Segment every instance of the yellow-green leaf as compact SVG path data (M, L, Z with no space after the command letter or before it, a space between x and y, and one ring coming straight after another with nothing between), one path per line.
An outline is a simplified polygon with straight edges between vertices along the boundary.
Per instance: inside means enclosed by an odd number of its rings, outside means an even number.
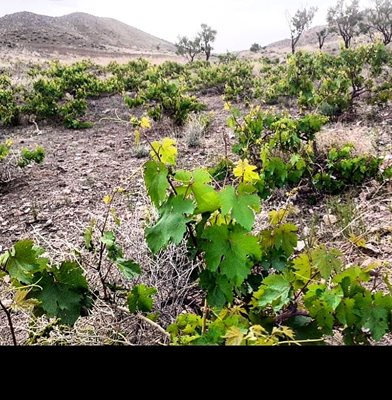
M235 177L241 178L244 183L254 183L260 180L260 178L259 174L254 171L258 168L257 167L250 164L249 163L247 159L243 160L240 160L237 164L233 171Z
M141 128L147 129L151 128L151 122L149 118L145 116L141 118L140 123Z
M289 214L289 211L286 209L282 209L278 210L274 210L269 213L269 216L270 224L275 226L281 223L285 222L286 219Z
M110 204L112 200L112 196L110 195L105 195L103 199L103 202L107 205L109 205Z
M295 289L298 289L308 283L311 277L311 270L312 272L311 263L309 257L306 253L303 253L293 260L293 267L295 271L294 273L296 278L296 282L294 284Z
M161 141L153 141L152 146L153 150L149 153L154 160L159 161L165 164L176 165L176 159L177 155L176 140L169 138L165 138Z
M239 327L235 326L231 326L227 331L224 337L226 339L225 344L231 346L237 346L242 344L244 338L244 334L242 330Z

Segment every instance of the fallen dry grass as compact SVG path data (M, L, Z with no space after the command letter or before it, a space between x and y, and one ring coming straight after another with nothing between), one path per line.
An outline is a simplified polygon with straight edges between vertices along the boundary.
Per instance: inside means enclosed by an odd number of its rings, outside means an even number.
M325 154L333 147L339 149L347 144L351 144L354 146L353 151L353 155L364 155L368 154L375 155L376 153L375 139L377 131L367 126L363 126L356 124L352 124L350 125L341 123L337 123L324 128L316 134L317 149Z

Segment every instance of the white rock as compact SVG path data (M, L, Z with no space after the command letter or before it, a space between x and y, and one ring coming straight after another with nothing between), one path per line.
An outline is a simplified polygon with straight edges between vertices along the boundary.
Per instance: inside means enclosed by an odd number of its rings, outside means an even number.
M323 217L323 222L327 225L334 225L337 221L337 219L335 215L331 214L325 214Z
M303 241L298 241L295 250L299 252L303 250L305 247L305 242Z

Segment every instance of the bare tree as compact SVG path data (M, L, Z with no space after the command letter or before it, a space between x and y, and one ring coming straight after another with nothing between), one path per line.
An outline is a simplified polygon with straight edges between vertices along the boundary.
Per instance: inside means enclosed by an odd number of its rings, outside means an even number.
M361 32L361 25L362 15L359 9L359 0L354 0L349 4L345 5L345 0L339 0L335 6L328 9L327 20L329 27L331 32L336 32L340 34L344 40L345 48L349 48L353 37Z
M327 37L329 34L328 28L324 28L321 30L316 32L317 38L318 38L319 48L321 50Z
M177 49L177 54L180 55L185 56L189 58L190 62L193 62L196 55L202 52L201 43L200 37L196 37L195 39L189 39L185 36L181 37L178 37L179 40L175 45Z
M374 5L374 9L370 9L367 16L368 24L368 29L377 31L381 33L383 37L383 42L385 45L389 44L392 40L392 0L373 0Z
M288 16L288 20L291 36L291 44L292 54L296 53L295 52L295 48L304 30L308 28L312 21L317 10L317 7L310 7L309 9L305 8L297 10L293 17Z
M200 39L202 52L203 51L205 53L206 57L206 61L209 61L211 54L211 53L213 49L212 44L215 40L216 39L217 31L212 29L212 28L205 24L201 24L201 32L199 32L198 37Z

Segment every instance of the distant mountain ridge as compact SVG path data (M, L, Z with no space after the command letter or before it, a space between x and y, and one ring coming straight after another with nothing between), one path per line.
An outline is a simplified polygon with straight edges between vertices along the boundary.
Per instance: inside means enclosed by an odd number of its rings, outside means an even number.
M85 52L146 52L175 53L175 47L172 43L154 36L114 19L98 17L85 13L74 13L58 17L53 17L26 12L13 13L0 18L0 47L13 48L25 48L30 50L43 51Z

